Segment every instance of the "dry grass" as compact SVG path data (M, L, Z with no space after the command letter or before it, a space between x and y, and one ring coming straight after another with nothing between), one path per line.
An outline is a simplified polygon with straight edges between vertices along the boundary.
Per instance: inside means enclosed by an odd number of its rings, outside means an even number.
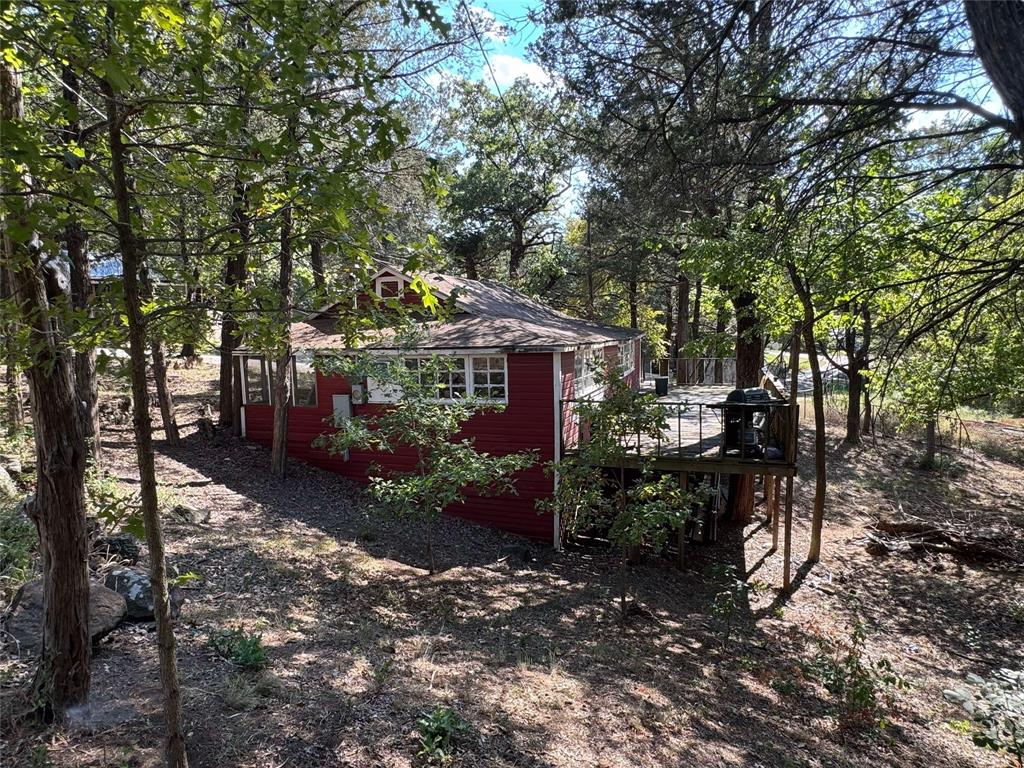
M472 726L455 763L467 766L943 766L1000 766L1004 761L973 746L951 723L960 717L939 695L968 672L1022 663L1017 607L1024 596L1019 569L940 557L876 559L867 553L860 539L874 517L895 511L995 530L1017 548L1024 519L1024 470L977 453L957 456L964 469L955 476L921 472L912 465L913 446L892 441L851 450L832 440L832 483L823 562L808 570L797 560L798 586L792 596L780 594L782 557L768 553L771 533L759 525L726 528L718 545L694 547L687 571L653 557L633 570L636 599L644 608L622 632L617 625L615 560L601 548L573 549L524 566L502 559L502 546L514 538L452 519L443 524L440 574L427 577L416 532L373 516L358 488L333 475L295 464L285 484L268 478L266 450L228 438L205 442L187 426L184 447L158 455L159 477L182 503L212 512L205 526L168 521L169 557L178 570L197 572L176 630L193 766L407 766L417 764L416 719L439 703L453 707ZM128 625L106 638L95 655L93 701L65 727L24 726L4 737L4 764L29 766L41 745L53 766L158 766L161 727L153 634L144 626ZM868 654L888 657L912 687L899 693L891 727L857 734L840 728L835 700L805 670L819 636L846 633L855 609L868 625ZM734 637L723 652L719 624L708 609L718 588L706 574L715 563L731 563L753 585L737 606ZM210 633L234 627L261 634L271 656L268 671L242 672L209 648ZM183 423L190 422L203 401L213 401L213 370L176 371ZM119 476L132 477L132 448L126 424L106 431L105 444L111 468ZM794 551L804 552L811 483L801 480ZM9 659L2 663L8 693L32 671L26 662ZM213 482L198 488L185 483L206 478Z

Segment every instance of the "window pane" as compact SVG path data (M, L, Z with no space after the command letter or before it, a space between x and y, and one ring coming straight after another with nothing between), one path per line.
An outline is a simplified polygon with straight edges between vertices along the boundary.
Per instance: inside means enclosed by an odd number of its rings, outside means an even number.
M246 394L246 403L251 404L269 404L269 383L265 361L259 357L244 357L244 363Z
M490 380L492 384L499 384L503 385L505 382L505 375L503 371L498 371L490 374Z
M316 373L313 363L313 352L299 352L293 357L294 373L294 383L293 404L300 407L312 407L317 405L316 380Z

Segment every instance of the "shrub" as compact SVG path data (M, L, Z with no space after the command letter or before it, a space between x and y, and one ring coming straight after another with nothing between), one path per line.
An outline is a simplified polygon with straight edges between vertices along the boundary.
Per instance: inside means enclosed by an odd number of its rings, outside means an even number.
M35 526L23 513L17 504L5 504L0 507L0 595L5 595L23 582L30 579L35 573L35 557L38 550L38 536Z
M709 570L710 575L721 585L721 589L716 593L711 605L711 613L722 623L722 648L726 647L731 636L736 613L750 588L746 582L738 578L735 566L731 564L720 563L712 566Z
M975 744L996 751L1009 753L1015 758L1018 766L1024 766L1024 671L1017 671L1004 668L997 670L988 681L974 674L967 676L967 681L976 688L974 692L961 688L944 691L944 697L964 710L975 726L972 738Z
M888 722L887 714L894 704L895 690L908 688L907 683L895 670L890 660L886 656L870 661L865 652L865 630L859 619L855 619L849 640L831 642L819 637L819 652L808 667L808 673L820 681L826 689L840 701L840 726L849 729L861 729L878 726L885 727Z
M238 666L249 669L261 669L267 666L269 662L267 650L262 643L262 636L258 634L248 634L240 629L225 629L211 634L209 638L209 646L220 655Z
M448 706L438 705L431 711L423 715L416 723L420 746L417 756L430 765L446 766L452 763L459 738L469 733L469 725L458 713Z

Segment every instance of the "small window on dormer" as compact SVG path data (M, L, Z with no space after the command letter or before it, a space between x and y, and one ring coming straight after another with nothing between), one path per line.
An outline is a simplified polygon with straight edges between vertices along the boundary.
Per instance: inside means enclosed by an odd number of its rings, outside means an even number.
M400 298L402 290L402 279L398 277L389 277L378 278L377 284L377 292L380 297L385 299L392 298Z

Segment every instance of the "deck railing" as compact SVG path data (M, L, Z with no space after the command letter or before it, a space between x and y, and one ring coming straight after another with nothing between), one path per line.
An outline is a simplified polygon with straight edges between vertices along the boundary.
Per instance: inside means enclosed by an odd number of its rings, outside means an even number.
M706 385L715 384L736 385L736 361L734 357L664 357L649 360L645 369L645 377L668 376L675 384Z
M627 436L625 446L636 457L691 459L709 463L726 461L762 464L786 464L795 462L796 452L795 441L791 439L793 422L790 403L786 401L773 401L769 403L707 403L660 400L651 406L665 410L665 428L657 435L636 434ZM592 427L580 418L579 406L593 401L578 399L566 399L559 402L559 413L562 456L576 452L590 437Z

